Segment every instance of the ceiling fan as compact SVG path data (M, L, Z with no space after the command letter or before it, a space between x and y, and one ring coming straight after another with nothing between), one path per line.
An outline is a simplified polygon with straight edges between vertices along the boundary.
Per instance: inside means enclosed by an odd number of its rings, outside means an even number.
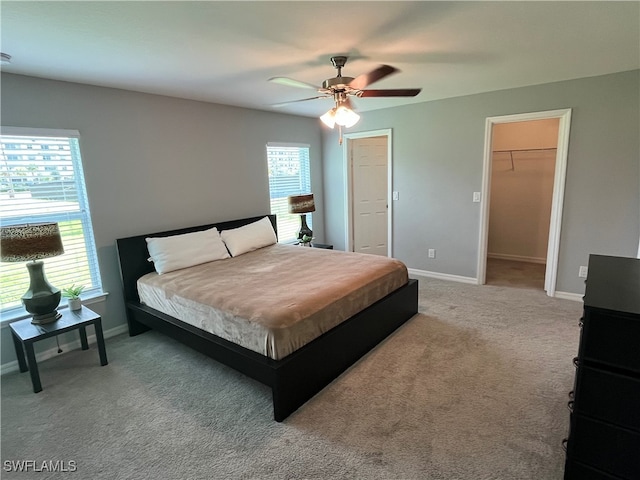
M337 76L324 81L320 87L304 82L285 77L272 77L269 81L289 86L316 90L321 95L272 105L278 107L300 102L321 98L333 98L336 106L320 117L323 122L332 129L336 123L340 126L351 127L359 120L360 116L354 112L349 97L353 96L358 98L375 97L413 97L419 94L422 89L385 89L381 90L365 89L370 85L398 71L398 69L388 65L381 65L369 72L360 75L354 78L342 76L342 69L348 60L348 56L335 56L330 59L337 72Z

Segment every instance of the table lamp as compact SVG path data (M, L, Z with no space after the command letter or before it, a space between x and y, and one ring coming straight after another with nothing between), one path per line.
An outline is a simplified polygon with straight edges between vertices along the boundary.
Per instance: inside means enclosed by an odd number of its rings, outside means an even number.
M301 227L298 233L298 238L301 242L305 236L312 238L313 236L312 230L308 226L306 220L306 214L315 211L314 194L305 194L303 195L294 195L288 197L288 201L289 213L301 215Z
M61 316L57 311L61 296L61 291L48 282L44 273L44 264L41 259L60 255L64 253L62 241L57 223L35 223L31 224L15 225L0 227L0 262L18 262L29 261L26 265L30 278L29 290L21 297L26 310L32 315L32 324L47 324L55 321Z

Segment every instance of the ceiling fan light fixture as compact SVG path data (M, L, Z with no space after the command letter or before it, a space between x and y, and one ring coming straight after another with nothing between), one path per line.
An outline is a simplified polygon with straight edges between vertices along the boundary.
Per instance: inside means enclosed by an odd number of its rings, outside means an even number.
M360 117L356 112L344 105L340 105L331 109L321 116L320 119L324 124L333 129L336 124L343 127L348 128L352 127L359 121Z
M328 127L332 129L334 128L336 121L336 108L332 108L320 117L320 120Z
M335 116L335 122L339 125L349 128L355 125L359 121L360 117L357 113L350 109L346 107L341 105L336 109Z

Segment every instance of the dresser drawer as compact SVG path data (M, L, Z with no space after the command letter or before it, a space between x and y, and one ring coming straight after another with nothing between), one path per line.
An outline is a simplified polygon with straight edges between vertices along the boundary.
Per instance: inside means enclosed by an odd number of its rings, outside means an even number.
M590 308L585 308L584 327L580 354L582 362L595 362L640 373L640 355L638 347L640 336L640 318L636 315L618 313L606 310Z
M589 366L581 365L578 370L576 377L576 387L573 404L575 412L592 417L640 432L640 378L631 377L623 374L614 373Z
M618 476L626 480L640 480L640 457L639 452L640 434L592 419L573 413L571 423L571 428L567 451L567 456L571 461L578 462L613 476Z
M620 480L620 477L613 476L577 462L568 458L565 465L564 480Z

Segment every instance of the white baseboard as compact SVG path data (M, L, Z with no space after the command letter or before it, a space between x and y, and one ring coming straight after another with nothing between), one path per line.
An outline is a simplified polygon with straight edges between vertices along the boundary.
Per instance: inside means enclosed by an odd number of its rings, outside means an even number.
M104 331L103 334L105 339L127 332L128 328L127 323ZM41 352L36 355L36 361L39 362L53 357L59 355L57 347L55 347L42 352ZM17 359L15 360L1 365L0 370L1 374L11 373L19 370L19 367ZM68 351L82 348L81 347L81 343L79 338L75 340L59 346L64 351ZM89 344L95 344L96 342L95 334L86 336Z
M529 263L546 264L546 258L532 257L516 255L506 254L492 253L488 253L486 257L494 259L499 259L523 262Z
M567 292L562 292L556 291L554 297L557 298L575 301L583 303L583 294L579 294Z
M408 268L409 275L426 277L459 282L461 283L474 284L478 284L477 279L472 277L467 277L449 274L447 274L422 270L412 268Z
M472 277L467 277L421 270L412 268L408 268L408 272L410 276L414 277L416 276L421 277L434 278L444 280L454 281L462 283L479 285L477 279ZM583 294L579 294L567 292L556 291L554 297L555 298L564 299L579 302L583 302Z

